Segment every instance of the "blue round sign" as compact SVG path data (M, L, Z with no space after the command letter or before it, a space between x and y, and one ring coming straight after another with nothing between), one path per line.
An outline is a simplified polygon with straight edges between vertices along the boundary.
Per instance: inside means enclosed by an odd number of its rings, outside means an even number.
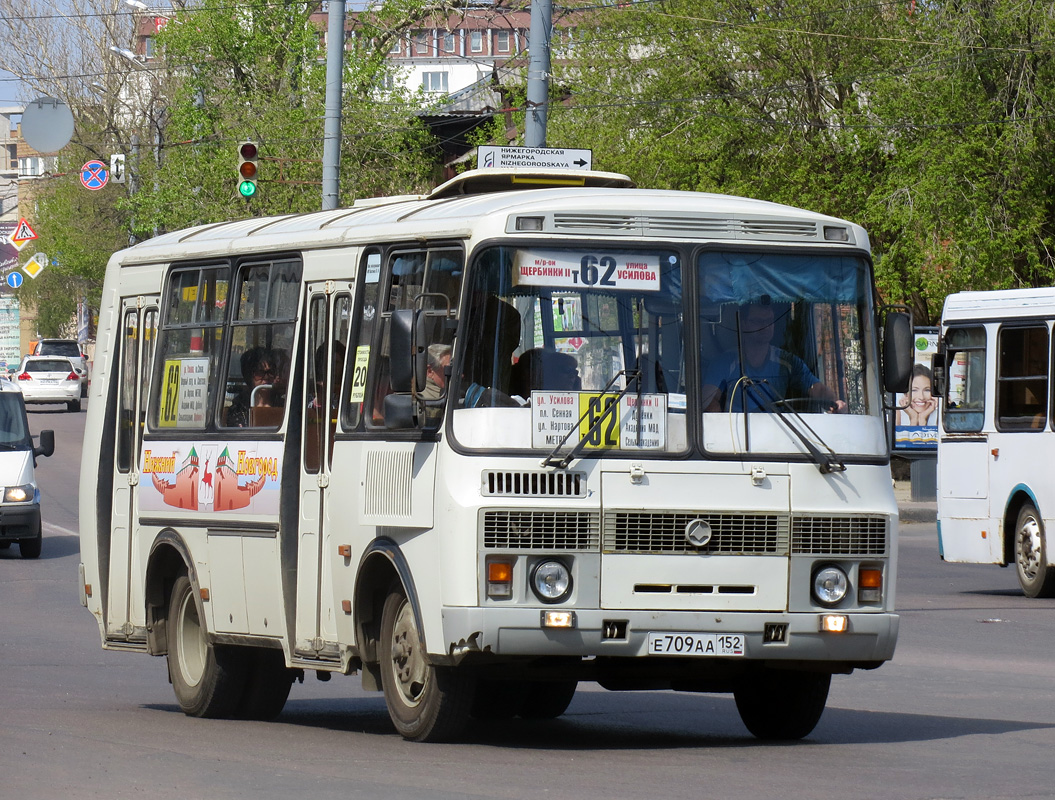
M6 281L9 286L16 289L20 287L23 282L23 278L21 272L11 272L6 276Z
M108 181L109 175L107 167L103 162L96 160L86 162L82 167L80 179L83 185L90 190L98 190L103 188Z

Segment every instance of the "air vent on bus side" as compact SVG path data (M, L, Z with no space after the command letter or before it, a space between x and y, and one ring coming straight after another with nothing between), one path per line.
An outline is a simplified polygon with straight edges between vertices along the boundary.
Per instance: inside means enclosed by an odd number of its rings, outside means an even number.
M731 239L819 239L817 224L811 222L774 219L744 219L709 217L687 214L670 214L647 216L619 214L558 212L552 215L550 230L554 232L595 233L610 235L649 236L684 238Z
M582 472L563 472L485 470L482 474L481 494L488 497L585 497L587 492L586 474Z

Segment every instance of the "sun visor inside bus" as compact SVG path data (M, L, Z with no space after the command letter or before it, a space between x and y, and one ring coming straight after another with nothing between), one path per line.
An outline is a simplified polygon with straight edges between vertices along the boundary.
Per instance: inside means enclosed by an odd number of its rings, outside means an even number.
M848 256L730 252L704 252L700 257L702 297L713 304L741 303L752 298L768 297L777 302L855 302L867 293L868 279L866 262L859 257Z
M439 199L455 196L482 194L515 190L560 187L583 187L633 188L635 184L628 176L616 173L570 170L532 170L500 168L470 170L442 184L428 195L428 199Z

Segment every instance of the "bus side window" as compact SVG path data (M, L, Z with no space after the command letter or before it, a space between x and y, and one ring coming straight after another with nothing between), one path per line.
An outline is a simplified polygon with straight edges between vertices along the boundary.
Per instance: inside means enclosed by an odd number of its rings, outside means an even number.
M1048 333L1046 325L1002 327L998 335L999 350L997 382L996 413L998 427L1002 430L1037 430L1045 428L1048 387Z
M982 326L964 328L950 328L945 336L946 348L946 394L943 406L942 422L947 432L976 432L981 430L984 424L986 360L985 356L986 332Z

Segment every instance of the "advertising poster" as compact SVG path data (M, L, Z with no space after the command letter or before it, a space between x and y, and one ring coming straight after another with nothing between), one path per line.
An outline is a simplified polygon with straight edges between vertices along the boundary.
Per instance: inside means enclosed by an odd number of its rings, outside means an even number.
M896 394L894 418L894 449L905 451L936 451L937 445L940 408L940 400L933 392L932 356L937 352L938 330L934 328L916 328L914 341L915 361L908 394Z

